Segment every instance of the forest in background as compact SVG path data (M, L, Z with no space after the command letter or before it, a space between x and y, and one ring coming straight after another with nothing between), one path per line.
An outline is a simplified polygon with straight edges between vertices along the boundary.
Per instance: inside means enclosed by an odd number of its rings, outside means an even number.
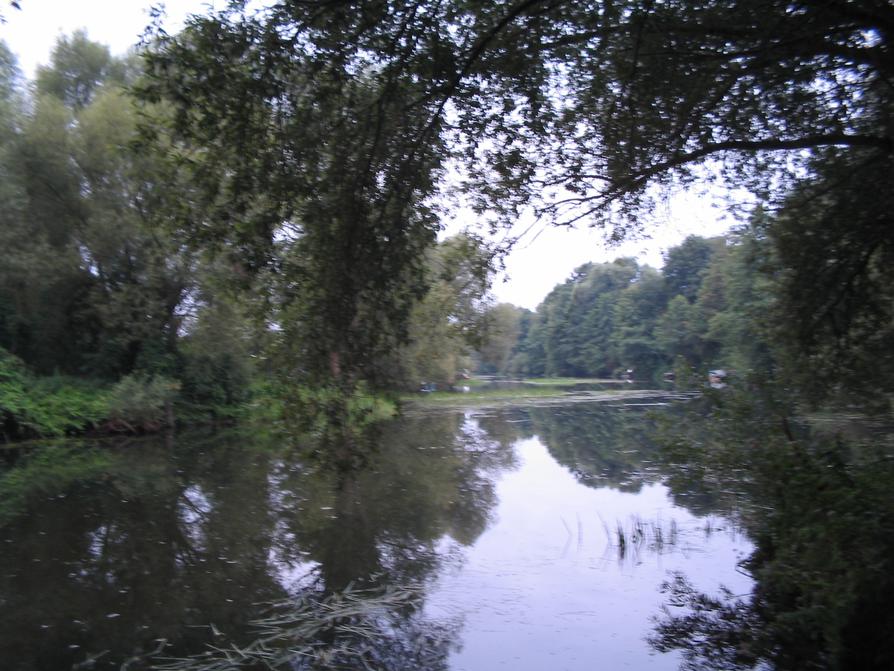
M620 258L610 263L589 263L578 267L566 282L556 286L534 312L501 303L489 310L487 325L492 335L476 356L481 372L526 377L628 378L653 383L680 372L680 384L694 377L704 383L708 369L732 369L746 374L755 371L770 372L772 327L767 315L775 297L770 266L773 255L759 216L754 216L754 224L729 235L708 239L691 235L681 245L668 249L661 270L639 265L634 258Z

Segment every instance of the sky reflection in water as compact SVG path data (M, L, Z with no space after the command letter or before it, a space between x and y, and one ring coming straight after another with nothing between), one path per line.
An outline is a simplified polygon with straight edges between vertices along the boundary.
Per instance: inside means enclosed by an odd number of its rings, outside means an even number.
M683 570L699 587L712 592L721 582L737 593L747 593L752 581L735 569L752 545L720 518L697 518L672 502L662 484L644 484L636 494L606 486L592 488L582 485L567 468L559 465L537 436L518 441L519 468L502 476L497 485L497 506L492 524L465 553L459 565L447 570L436 580L428 604L429 612L462 617L461 648L450 657L450 669L462 670L503 668L522 669L592 669L595 662L605 668L676 669L680 661L673 655L654 655L643 641L651 630L651 621L663 601L657 589L670 571ZM619 522L629 538L639 519L645 528L647 537L620 557L617 532ZM652 525L660 525L666 538L662 547L657 548ZM667 537L673 523L678 531L673 543Z

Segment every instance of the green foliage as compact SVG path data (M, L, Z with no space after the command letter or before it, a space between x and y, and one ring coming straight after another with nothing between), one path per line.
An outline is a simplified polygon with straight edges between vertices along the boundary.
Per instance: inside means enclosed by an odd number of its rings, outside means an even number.
M38 93L52 96L71 108L84 108L91 102L95 93L109 77L116 67L108 48L89 40L84 30L75 32L70 38L65 36L60 37L51 53L51 65L39 68L37 76Z
M426 278L428 289L412 308L407 326L407 343L385 358L382 364L392 372L382 375L386 380L406 390L418 390L422 384L435 384L443 389L454 385L462 371L472 368L471 352L474 347L486 341L489 324L489 307L486 300L493 272L491 252L480 239L470 234L462 234L447 239L431 249L426 258Z
M5 212L0 230L0 241L8 251L5 267L0 270L0 346L6 347L39 373L83 374L114 380L139 368L170 372L184 302L192 287L193 258L173 235L158 237L154 227L172 217L181 200L177 175L150 153L134 150L136 112L129 95L122 89L128 65L110 57L107 48L90 42L82 32L70 38L60 37L50 65L40 70L35 95L8 116L16 124L0 137L0 167L7 185L0 193ZM3 101L3 106L17 104L14 97Z
M247 399L253 371L251 364L251 331L248 326L250 322L237 302L207 290L203 292L204 304L186 336L181 339L178 345L181 360L179 378L182 383L182 396L189 404L216 412L219 408L238 405Z
M393 418L396 414L397 408L394 402L389 398L372 393L361 385L350 400L348 406L348 421L351 426L363 428L384 420Z
M180 389L180 383L161 376L149 376L134 374L123 378L110 389L108 405L108 416L113 428L126 430L132 432L140 430L155 430L166 425L170 425L173 417L172 407Z
M3 421L3 440L41 436L48 437L77 434L98 425L107 414L107 390L100 385L88 381L58 376L49 378L35 379L26 370L22 362L0 348L0 415Z
M631 367L647 377L655 372L666 356L654 338L655 324L667 300L664 285L659 275L649 267L641 268L631 259L619 259L613 263L584 265L576 270L569 280L555 288L538 308L537 313L520 322L523 341L516 345L511 365L514 374L583 377L611 377Z
M894 344L894 236L891 232L891 216L894 200L889 184L894 167L890 155L880 157L870 153L851 155L841 152L828 152L816 168L817 178L803 180L794 188L776 217L763 223L763 232L772 241L778 263L774 336L785 345L787 372L805 396L816 402L833 399L865 402L880 410L890 407L886 396L893 392L894 370L890 353Z
M708 270L712 256L724 246L724 241L721 237L710 240L694 235L690 235L679 245L670 249L665 255L662 273L669 292L673 295L680 295L686 298L690 303L694 302L705 275Z
M587 377L616 377L631 370L633 379L654 380L668 372L676 372L679 387L704 384L708 368L736 369L741 375L772 375L784 355L773 325L778 297L776 252L763 231L767 217L758 209L749 225L720 238L705 239L692 236L666 253L671 266L659 272L624 258L609 264L588 264L577 269L569 280L555 288L532 315L523 315L519 321L519 340L514 346L509 371L531 375L567 375Z
M731 186L751 188L762 195L784 196L800 169L811 170L809 157L835 145L854 155L865 150L879 157L890 154L891 64L888 60L890 8L884 0L869 0L865 3L791 3L780 0L747 2L626 0L622 2L560 3L548 6L505 3L479 15L475 3L444 9L444 22L466 20L482 30L459 44L455 63L471 63L455 88L469 133L489 140L487 150L472 142L469 154L481 209L496 211L502 220L511 221L525 205L561 224L583 220L612 227L615 237L650 220L660 187L672 188L721 172Z
M169 110L167 128L192 178L193 201L202 215L186 225L194 242L223 254L248 278L254 277L272 299L268 305L283 334L276 353L287 376L317 389L337 385L348 395L360 380L376 381L383 360L405 341L410 310L426 289L424 255L433 244L439 227L431 201L444 158L441 121L432 122L428 112L438 109L438 101L425 99L431 73L428 62L407 58L399 44L408 45L401 25L382 26L391 37L365 33L367 11L344 11L319 24L312 8L286 3L252 15L235 7L191 20L181 36L162 36L147 53L148 77L141 89L145 100L163 102ZM416 34L427 43L442 40L436 31ZM159 127L148 126L147 136L159 136Z
M656 325L655 337L657 342L663 351L675 358L679 356L692 362L701 361L700 351L700 321L697 309L682 295L676 295L668 304L666 310Z
M616 239L642 222L660 188L690 183L717 168L736 188L749 188L778 210L748 244L760 259L694 236L667 255L663 283L630 260L585 267L547 299L536 317L518 318L521 341L507 356L509 328L481 348L487 367L529 374L605 376L633 368L637 377L655 377L680 355L698 370L714 365L770 370L780 363L801 388L889 392L891 333L889 201L891 165L889 10L885 2L792 5L778 0L743 3L628 0L610 3L349 2L337 4L281 3L255 13L240 1L192 20L178 37L158 31L146 54L139 118L123 88L135 71L81 33L60 40L29 101L19 93L13 58L1 57L0 244L14 251L0 272L0 344L40 373L93 374L111 380L136 372L183 377L184 391L196 404L210 406L238 399L248 376L241 350L206 356L199 345L183 343L193 307L216 309L198 297L197 271L212 251L236 283L248 289L273 342L274 370L311 388L339 387L347 399L361 380L377 386L414 378L452 380L477 329L468 327L485 306L457 289L461 277L433 277L426 259L440 230L439 183L452 159L463 162L465 191L485 225L511 224L525 208L552 222L605 224ZM770 301L747 268L768 269ZM409 339L416 351L394 360ZM756 335L742 325L758 317Z
M34 420L36 432L44 436L53 436L67 434L78 434L97 426L107 414L108 402L108 391L106 387L88 380L60 377L36 379L29 392L36 400L34 409L29 413Z
M0 163L0 246L6 252L0 270L0 346L23 361L30 371L42 376L82 376L103 381L81 385L68 378L40 384L30 377L18 406L7 395L8 415L17 417L15 435L55 435L86 430L109 416L102 400L109 383L132 374L183 379L186 400L207 413L243 402L251 373L246 339L248 316L213 297L207 286L229 272L227 265L199 258L187 248L172 221L182 221L191 212L180 168L153 152L135 146L137 111L124 85L134 77L136 62L112 59L106 47L90 42L83 32L59 39L50 64L40 69L32 95L26 95L10 53L0 48ZM118 398L113 421L156 426L158 419ZM151 105L139 111L146 120L161 113Z
M484 316L484 332L482 336L482 342L477 352L477 371L483 374L506 374L509 370L511 359L513 352L519 339L522 318L526 311L508 303L500 303L488 309Z

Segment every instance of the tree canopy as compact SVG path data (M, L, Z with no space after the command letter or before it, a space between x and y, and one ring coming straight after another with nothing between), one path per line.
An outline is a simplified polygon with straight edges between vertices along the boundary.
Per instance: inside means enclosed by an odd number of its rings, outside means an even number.
M660 189L720 174L733 186L749 188L771 206L796 211L790 193L837 188L824 175L835 166L887 192L891 173L891 64L889 40L894 14L888 2L831 0L728 2L722 0L591 2L540 0L393 3L346 0L341 2L281 2L254 12L242 1L194 20L175 38L159 32L148 50L149 79L143 96L170 106L169 128L195 178L206 214L195 219L192 236L225 250L251 271L270 266L288 276L296 338L303 342L302 367L318 377L363 378L370 362L403 338L410 307L425 288L421 261L439 226L434 200L445 168L453 159L463 164L464 185L484 223L510 226L526 208L558 225L580 222L602 225L616 238L647 220ZM868 271L889 240L865 246L876 225L873 213L860 209L850 223L861 246L843 254L834 281L850 268L873 287L879 278ZM812 304L816 319L828 319L832 308L821 301ZM293 239L288 262L276 248Z
M413 21L412 16L390 17L377 4L359 6L356 11L330 11L322 6L286 3L252 15L237 5L219 13L195 18L180 37L163 39L147 56L151 78L142 91L147 100L164 101L171 109L168 128L192 174L202 212L190 225L192 238L223 253L250 274L268 272L280 285L283 324L296 372L319 382L332 381L347 388L372 375L377 361L406 336L406 321L413 304L425 291L424 257L440 228L431 201L444 158L434 101L423 102L426 82L434 75L430 63L416 60L415 46L404 43L401 21ZM414 39L440 40L421 13L413 23ZM388 48L394 63L379 55Z

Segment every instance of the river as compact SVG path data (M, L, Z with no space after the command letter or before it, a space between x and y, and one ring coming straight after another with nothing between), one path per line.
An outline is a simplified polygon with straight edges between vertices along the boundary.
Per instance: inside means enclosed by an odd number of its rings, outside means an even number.
M678 669L679 652L659 653L647 642L668 599L661 586L681 572L699 589L713 594L722 584L738 595L748 595L753 583L739 565L754 548L723 507L699 489L671 491L651 436L655 415L676 412L674 402L651 398L649 402L583 403L537 407L418 412L383 426L373 446L351 468L324 468L297 445L238 430L92 444L89 440L9 449L0 492L0 586L0 667L10 670L196 668L213 663L210 647L250 650L258 636L267 636L273 647L298 634L270 638L271 627L294 627L299 618L280 617L291 608L317 618L328 597L346 591L369 608L350 617L355 633L322 628L317 639L301 640L309 656L290 661L291 668L311 668L328 658L332 668L358 668L360 656L373 668L477 670ZM331 653L345 636L356 636L352 650Z

